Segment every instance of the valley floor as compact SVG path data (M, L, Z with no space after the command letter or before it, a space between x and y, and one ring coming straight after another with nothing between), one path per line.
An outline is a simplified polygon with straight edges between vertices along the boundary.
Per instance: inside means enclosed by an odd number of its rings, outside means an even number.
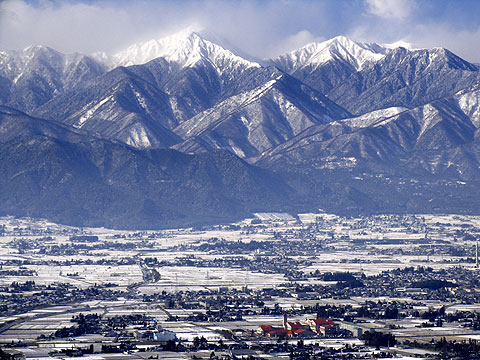
M156 231L122 231L99 228L78 228L51 223L44 220L0 218L0 346L10 358L43 358L80 356L96 359L127 359L255 358L275 359L358 358L435 358L461 356L478 353L480 336L480 285L476 263L477 240L480 234L480 216L452 215L380 215L352 218L323 213L291 215L280 213L261 213L250 219L227 225ZM318 319L329 324L315 328L308 319ZM264 331L262 325L270 325L275 332Z

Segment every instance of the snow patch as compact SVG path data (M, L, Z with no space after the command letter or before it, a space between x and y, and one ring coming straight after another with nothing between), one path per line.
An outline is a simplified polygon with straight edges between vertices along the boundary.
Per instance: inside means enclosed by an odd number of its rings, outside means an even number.
M109 96L103 99L85 112L83 116L81 116L77 123L77 124L72 125L77 128L81 128L85 123L88 119L90 119L97 110L102 106L109 101L113 99L112 95ZM88 108L91 104L90 102L85 108Z
M129 136L127 140L127 144L137 148L144 148L151 147L151 143L147 133L145 129L141 124L137 124L138 126L133 127L129 134Z
M459 106L464 113L468 116L476 128L480 128L480 90L469 92L463 92L457 95L457 99Z
M387 108L373 111L357 117L345 119L338 121L332 122L332 124L343 124L351 127L358 128L363 128L372 126L376 127L378 126L382 126L393 120L395 116L409 109L402 107L391 107Z
M138 103L144 110L148 110L147 107L145 100L141 95L141 94L134 90L133 90Z

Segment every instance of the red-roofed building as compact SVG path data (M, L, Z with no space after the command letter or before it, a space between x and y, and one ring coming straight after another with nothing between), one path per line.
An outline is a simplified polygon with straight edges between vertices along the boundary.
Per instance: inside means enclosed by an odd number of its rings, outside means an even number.
M338 328L336 324L334 324L333 320L329 319L318 318L316 319L308 319L306 322L310 327L311 330L316 333L319 334L326 336L335 334L337 332Z
M298 322L287 322L287 329L289 330L304 329L309 328L309 326L301 324L301 323L297 321Z
M282 328L284 327L274 327L270 325L262 325L257 329L257 333L260 335L271 337L277 337L286 336L288 335L288 331L284 329Z
M289 322L285 313L283 319L282 327L274 327L270 325L262 325L258 327L257 332L260 336L277 337L297 337L308 338L315 337L316 334L326 336L335 335L338 331L338 326L334 323L332 319L319 318L313 319L309 319L304 323L298 322L300 321Z
M257 333L261 335L265 335L269 332L273 331L273 327L270 325L260 325L258 329L257 328Z
M307 327L305 328L296 328L288 331L290 337L309 338L315 337L316 334L313 332Z

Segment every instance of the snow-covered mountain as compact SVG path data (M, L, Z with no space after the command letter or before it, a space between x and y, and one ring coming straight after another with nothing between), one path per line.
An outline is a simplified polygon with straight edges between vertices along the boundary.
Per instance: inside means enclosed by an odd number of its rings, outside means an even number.
M392 108L381 110L358 117L312 126L300 135L280 145L270 152L263 155L259 162L274 164L278 166L308 166L312 168L327 169L363 167L372 161L389 168L401 167L405 175L417 171L433 174L439 174L448 170L450 175L469 178L480 175L480 158L476 155L470 157L468 161L452 162L449 154L461 152L472 146L478 146L477 141L478 125L459 105L464 105L467 97L471 100L479 94L463 94L456 97L439 100L410 110L405 108ZM469 162L469 169L464 168L465 162ZM465 105L464 110L471 107ZM466 154L463 160L467 159Z
M355 114L362 114L378 109L395 106L402 106L412 108L440 98L449 96L463 89L471 87L478 81L479 70L477 66L462 59L444 48L409 50L402 48L397 48L387 53L385 57L374 63L367 63L360 71L353 73L347 78L328 91L327 96Z
M115 54L92 57L78 54L65 55L45 47L32 47L21 51L0 53L0 86L8 90L1 93L2 103L42 118L53 120L140 148L175 147L192 152L226 149L248 159L256 157L295 137L312 126L351 117L342 106L354 114L366 114L355 122L375 123L387 108L412 108L468 89L478 81L478 67L441 48L414 50L400 47L404 43L384 45L360 43L341 36L319 43L313 43L261 65L256 62L248 60L188 29L173 35L133 45ZM463 97L465 104L473 102Z
M14 140L27 141L35 137L46 137L66 142L73 143L82 142L93 137L86 132L72 128L63 124L37 118L33 118L18 110L0 105L0 143L5 144Z
M243 56L215 37L188 30L166 37L135 44L115 54L63 54L46 47L38 46L19 51L0 52L0 136L5 156L0 158L0 168L15 176L23 165L27 170L22 192L30 194L22 203L25 207L34 195L26 189L38 179L42 185L34 189L49 189L41 196L58 196L57 185L83 204L76 211L85 208L97 215L103 211L95 207L97 197L111 216L126 219L130 210L135 212L132 217L147 222L160 217L167 218L168 210L192 220L196 215L187 211L190 194L197 212L234 214L229 209L252 209L256 197L269 206L293 206L292 198L300 199L296 205L338 209L346 206L350 209L396 211L431 209L431 192L449 194L444 202L435 202L436 209L461 209L465 199L458 184L467 184L480 194L480 187L476 181L480 175L480 68L443 48L413 49L407 43L365 44L339 36L321 43L313 43L274 59L258 62ZM130 185L140 190L127 191L130 200L121 203L122 210L105 205ZM16 203L8 194L17 191L6 179L0 203L18 210ZM80 187L94 189L92 196L73 196ZM267 191L268 183L277 176L279 181L277 190ZM413 191L422 199L421 206L407 199ZM164 202L174 202L175 195L182 198L182 209ZM282 203L279 193L289 191L288 203ZM255 187L257 191L243 204L242 199ZM80 182L71 181L72 176L80 176ZM229 183L240 195L232 194ZM36 200L37 210L45 208ZM205 184L209 192L200 190ZM33 150L36 156L27 158Z
M169 96L160 89L134 74L126 68L119 67L85 84L81 84L63 93L36 110L35 114L40 117L53 120L57 119L70 126L97 134L106 139L120 141L138 148L166 148L180 141L170 130L176 125L177 121L173 112Z
M271 62L290 74L293 74L302 69L307 68L311 71L320 66L332 61L340 61L350 66L357 71L361 70L366 62L374 62L384 57L390 48L373 43L371 44L366 44L353 41L343 36L338 36L320 43L316 42L310 43L299 49L271 60Z
M203 152L218 149L227 149L245 159L250 159L258 156L265 151L285 142L313 125L327 123L337 119L347 118L350 114L318 92L286 74L280 74L278 77L252 90L246 91L231 97L204 111L178 126L174 131L178 135L186 140L174 148L187 152Z
M325 94L341 82L353 74L359 71L368 63L373 63L383 58L390 50L390 48L375 44L365 44L353 41L343 36L338 36L329 40L320 43L316 42L308 44L301 48L267 61L267 63L274 65Z
M175 63L182 67L192 67L199 62L205 61L210 62L220 73L236 70L236 68L246 69L250 67L260 67L260 64L245 59L220 46L209 41L201 36L201 34L188 29L166 37L158 39L154 39L133 45L111 56L104 56L100 57L112 68L123 66L140 65L161 57L170 63Z
M40 117L58 119L72 126L96 133L109 139L121 141L138 148L167 147L187 139L187 131L179 130L180 138L171 131L179 125L183 130L192 124L198 129L196 122L206 117L210 123L213 119L209 114L239 113L245 106L245 101L239 99L251 98L258 100L254 114L260 114L268 109L269 105L263 97L267 92L260 90L270 88L284 73L273 67L263 67L258 64L241 58L215 44L203 39L197 33L183 34L136 46L125 52L124 61L130 56L140 62L160 54L161 56L142 64L116 68L86 83L81 83L37 109L34 113ZM270 115L251 120L260 129L265 129L273 145L285 140L317 121L324 109L324 104L337 109L334 118L345 117L349 114L320 94L307 94L298 81L292 78L288 82L282 81L282 95L277 95L277 109L269 109ZM293 103L303 104L304 110L292 111ZM305 123L300 129L289 130L291 125ZM223 148L233 150L230 146L217 145L207 149ZM280 100L287 92L290 101ZM246 143L236 145L238 149L247 147ZM147 51L151 44L155 48L154 52ZM256 148L264 150L264 146L257 144ZM236 125L225 122L223 127Z
M422 49L414 49L408 44L403 42L381 45L359 43L340 36L321 43L312 43L288 54L283 55L269 61L284 71L318 90L351 112L358 115L384 108L397 106L414 107L442 97L448 96L475 83L478 77L478 67L460 58L444 48Z
M0 104L8 105L23 111L31 112L67 89L74 87L79 83L84 83L106 72L106 66L96 61L91 57L80 54L70 54L66 55L47 47L41 46L32 46L20 51L0 52Z

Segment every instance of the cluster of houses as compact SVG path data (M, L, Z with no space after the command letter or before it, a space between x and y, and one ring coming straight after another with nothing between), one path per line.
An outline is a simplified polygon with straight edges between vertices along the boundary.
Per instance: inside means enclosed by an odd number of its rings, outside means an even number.
M339 329L332 319L317 318L313 319L308 319L303 323L297 321L293 322L288 321L287 314L283 314L283 325L280 327L276 327L269 325L262 325L257 329L257 333L262 336L284 338L290 337L305 338L311 338L319 335L326 337L337 335Z

